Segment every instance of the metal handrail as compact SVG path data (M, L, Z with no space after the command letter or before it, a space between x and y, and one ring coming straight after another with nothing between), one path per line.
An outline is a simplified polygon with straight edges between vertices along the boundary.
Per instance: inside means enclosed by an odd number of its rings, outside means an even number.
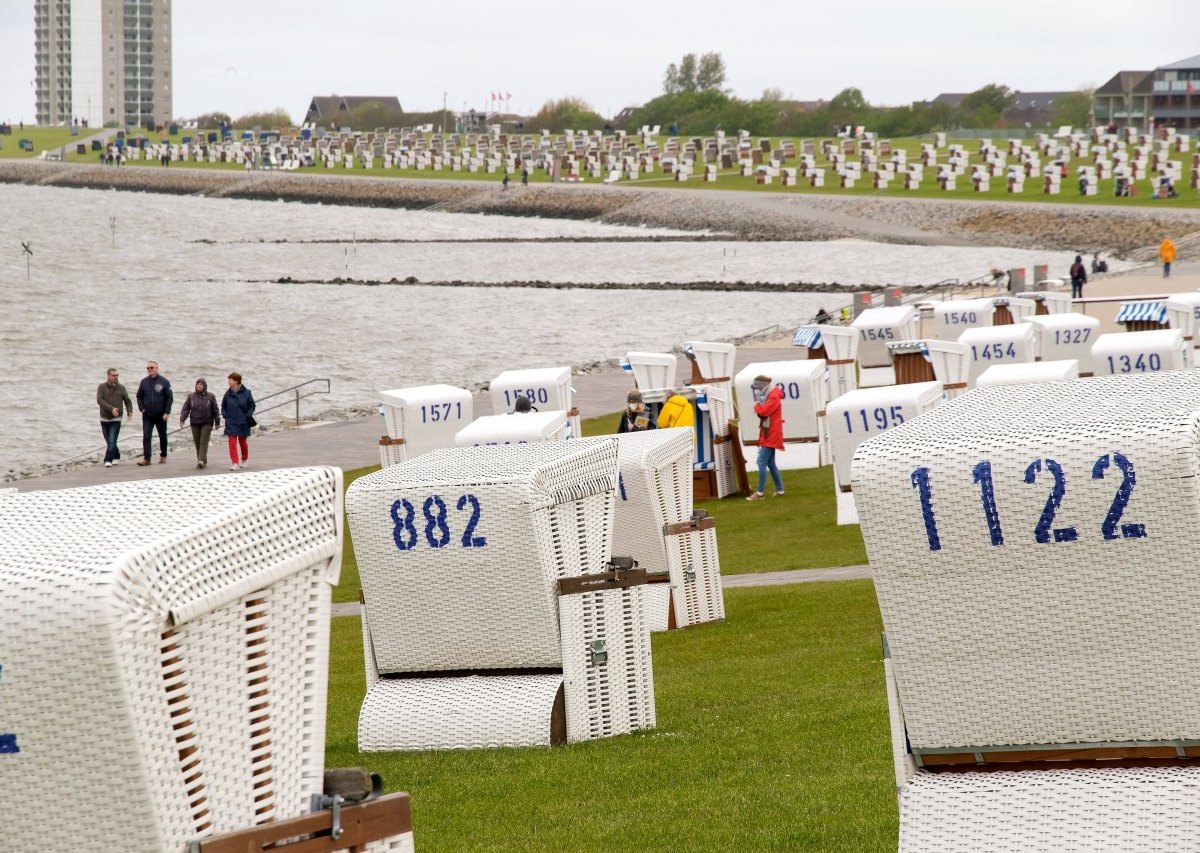
M300 400L316 394L331 393L331 381L326 378L314 378L282 390L274 392L256 400L255 415L295 403L296 425L300 424ZM103 445L98 448L85 451L60 461L55 465L62 465L106 451L108 445ZM257 406L259 402L270 400L286 394L292 394L291 398L267 407ZM322 382L325 387L301 393L301 389ZM191 428L182 426L169 431L167 435L172 436Z

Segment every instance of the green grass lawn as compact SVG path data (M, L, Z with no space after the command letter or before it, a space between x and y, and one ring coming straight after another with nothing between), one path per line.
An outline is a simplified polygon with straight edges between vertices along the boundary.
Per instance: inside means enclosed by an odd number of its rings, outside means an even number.
M816 165L826 169L826 187L814 188L803 178L796 187L783 187L779 178L769 185L757 183L754 177L744 177L736 170L720 171L716 182L704 182L699 174L682 183L657 171L631 182L623 178L617 186L640 185L696 190L741 190L798 195L858 196L974 200L998 200L1089 205L1110 204L1178 208L1200 207L1200 193L1190 188L1193 152L1172 153L1171 159L1183 161L1182 178L1176 185L1180 196L1175 199L1151 199L1148 180L1137 181L1139 196L1115 199L1113 178L1099 181L1098 196L1083 197L1078 194L1076 167L1091 163L1091 157L1071 159L1068 164L1069 175L1063 182L1060 195L1044 195L1040 178L1027 180L1023 194L1009 194L1004 177L992 178L987 192L975 192L968 176L960 176L955 190L943 191L938 188L935 169L927 171L920 190L904 190L903 180L893 180L887 189L874 189L868 176L851 189L842 189L820 150L821 139L813 138L817 145ZM449 170L383 169L379 160L371 171L358 164L349 171L340 165L330 170L321 165L301 170L297 173L343 176L394 177L454 180L500 184L503 175ZM920 162L921 143L932 142L932 136L891 139L893 151L904 150L911 162ZM950 139L947 143L963 145L973 165L982 161L978 154L979 139ZM244 170L244 166L234 163L187 163L174 166L210 170ZM551 178L543 171L534 171L529 178L532 184L548 183ZM27 129L26 133L67 134L67 142L71 141L68 131L57 129ZM85 155L69 154L68 160L92 162L97 155L89 150ZM156 161L137 160L126 165L162 168ZM1008 140L997 136L992 143L1006 152ZM1032 145L1035 134L1031 129L1022 141ZM939 149L939 159L943 164L949 155L947 149ZM12 156L7 140L0 156ZM602 180L584 176L584 182L595 184ZM187 131L187 135L203 137L205 132ZM667 137L659 136L659 148L664 148ZM772 145L779 148L780 138L772 138ZM35 149L35 154L49 145L40 144ZM509 179L519 186L519 174ZM185 132L171 138L178 143ZM159 134L146 133L152 139L160 138ZM791 137L799 148L800 137ZM681 135L681 140L694 138ZM63 143L54 141L53 148Z
M0 136L0 159L32 159L38 157L42 151L56 151L63 146L73 147L75 143L89 136L97 131L89 128L79 128L79 136L73 137L69 128L45 128L26 126L23 130L17 125L12 125L12 135ZM32 152L21 151L18 146L21 139L29 139L34 143Z
M333 619L326 766L364 766L382 774L389 789L411 793L416 844L421 851L497 850L574 851L778 850L881 851L895 848L897 821L879 637L881 627L871 582L853 581L732 590L726 593L727 622L652 636L658 728L652 731L554 748L363 754L356 751L357 715L365 689L359 620L353 616Z

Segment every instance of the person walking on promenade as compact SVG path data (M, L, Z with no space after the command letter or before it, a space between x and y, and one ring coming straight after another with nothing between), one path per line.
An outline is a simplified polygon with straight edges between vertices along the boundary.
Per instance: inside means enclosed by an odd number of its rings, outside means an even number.
M194 390L188 394L181 408L180 427L186 425L190 417L198 470L207 467L207 454L212 430L220 425L220 407L214 394L210 392L205 379L200 378L195 381Z
M1082 298L1083 287L1087 282L1087 272L1081 256L1077 255L1070 269L1070 276L1072 288L1072 299L1077 299Z
M147 376L141 380L136 395L137 405L142 414L143 430L143 457L137 464L142 467L151 464L151 450L153 433L157 430L160 450L159 463L165 464L168 452L167 431L173 398L170 382L158 373L159 365L154 361L147 361Z
M503 176L502 183L502 189L506 191L509 187L509 176L507 170Z
M754 379L751 386L755 401L754 410L759 417L758 452L757 456L758 478L756 491L746 499L751 501L763 499L767 474L769 470L778 497L784 496L785 492L780 473L775 460L776 451L784 451L782 407L783 389L779 385L772 386L771 377L760 375Z
M100 423L106 446L104 466L111 467L118 463L121 454L117 444L121 426L122 407L126 412L127 419L132 420L133 404L124 385L118 381L119 375L117 368L108 368L106 381L98 386L96 397L100 413Z
M223 397L221 404L221 414L225 422L224 434L228 439L229 454L231 459L231 470L236 471L248 467L248 438L253 427L257 425L253 416L255 411L255 402L249 389L242 384L242 375L233 371L228 377L228 388Z
M1176 257L1176 247L1170 237L1166 237L1160 245L1158 254L1163 263L1163 277L1166 278L1170 276L1171 266Z
M654 422L650 420L648 410L644 403L641 392L637 390L631 390L627 396L627 408L622 414L617 433L621 434L656 429Z
M675 390L664 403L659 413L657 425L660 429L676 427L693 427L695 423L695 414L692 402L682 395L681 390Z

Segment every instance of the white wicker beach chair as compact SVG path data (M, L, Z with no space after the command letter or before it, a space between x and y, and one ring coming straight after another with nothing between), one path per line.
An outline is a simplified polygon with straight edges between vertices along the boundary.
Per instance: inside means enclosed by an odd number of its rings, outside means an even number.
M933 308L933 318L936 337L941 340L956 341L963 331L969 328L979 328L992 325L994 307L992 298L980 298L976 299L952 300L936 303Z
M570 428L566 411L546 411L514 414L503 414L480 417L459 431L455 439L455 445L461 447L487 445L515 444L546 441L561 441L566 439Z
M1200 342L1197 338L1197 329L1200 319L1200 291L1172 294L1166 301L1170 327L1181 331L1188 346L1195 348L1200 346ZM1192 367L1197 365L1196 359L1192 357Z
M966 329L960 336L958 342L969 347L970 355L968 383L972 385L984 370L997 363L1029 363L1035 361L1034 328L1028 323Z
M985 370L977 380L976 386L980 388L1024 383L1072 380L1079 378L1078 362L1074 359L1051 361L1041 361L1030 363L993 365Z
M540 411L563 411L567 413L569 427L566 438L575 438L581 435L580 415L573 402L574 389L571 384L572 372L570 366L503 371L490 382L489 389L494 413L499 414L513 411L518 398L523 396L530 400L531 405Z
M1096 318L1073 312L1032 316L1028 322L1033 326L1035 333L1035 349L1039 359L1049 361L1053 360L1074 359L1078 361L1081 376L1091 376L1095 373L1091 349L1099 336L1100 321Z
M600 737L653 727L655 719L649 637L641 603L645 572L608 569L618 474L616 441L588 444L562 442L440 450L356 480L346 498L364 595L364 645L368 690L359 718L359 746L363 751L536 745Z
M333 467L255 472L233 476L130 482L83 489L32 492L0 502L0 596L7 608L0 629L0 850L13 851L85 850L180 851L191 840L306 813L323 783L330 587L336 583L341 561L341 473Z
M693 462L694 482L707 483L710 497L722 498L739 492L734 460L735 454L734 439L730 433L730 422L733 410L731 394L725 383L717 385L705 385L695 386L696 398L696 420ZM713 480L704 479L710 472Z
M858 445L872 436L899 426L923 414L944 401L941 385L935 381L854 390L828 404L826 421L828 425L837 503L838 525L858 523L859 519L851 486L851 463Z
M616 504L612 552L616 555L631 557L653 577L643 593L651 632L724 619L724 610L714 518L693 515L692 432L685 428L675 428L617 435L620 479ZM585 442L608 442L612 438L596 438Z
M473 420L473 398L469 391L449 385L439 384L398 389L380 392L381 404L384 415L389 441L380 441L381 464L385 467L436 449L454 446L456 433Z
M909 305L867 308L859 314L850 325L860 333L858 352L860 386L869 387L894 384L895 379L887 349L887 343L916 339L919 335L920 316L915 308Z
M1096 338L1091 351L1093 365L1096 375L1115 375L1176 370L1190 367L1191 346L1183 339L1183 331L1176 329L1162 329L1153 331L1139 331L1103 334Z
M902 850L1194 850L1200 848L1200 632L1194 609L1200 590L1194 566L1200 535L1200 377L1190 370L978 389L859 446L853 463L853 484L886 633L885 662L900 808Z

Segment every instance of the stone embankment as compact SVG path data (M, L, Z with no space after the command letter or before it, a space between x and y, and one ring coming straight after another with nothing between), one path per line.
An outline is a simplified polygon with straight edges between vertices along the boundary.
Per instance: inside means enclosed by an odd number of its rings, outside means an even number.
M215 197L586 220L616 224L676 229L699 234L725 234L740 240L826 240L852 238L902 244L981 245L1130 255L1159 243L1165 235L1178 239L1200 231L1200 211L1194 209L1118 208L1107 205L1073 205L1038 201L1018 202L950 200L704 190L628 185L538 185L501 190L498 182L384 178L309 173L249 173L188 168L114 167L22 161L0 161L0 181L63 187L125 190Z

